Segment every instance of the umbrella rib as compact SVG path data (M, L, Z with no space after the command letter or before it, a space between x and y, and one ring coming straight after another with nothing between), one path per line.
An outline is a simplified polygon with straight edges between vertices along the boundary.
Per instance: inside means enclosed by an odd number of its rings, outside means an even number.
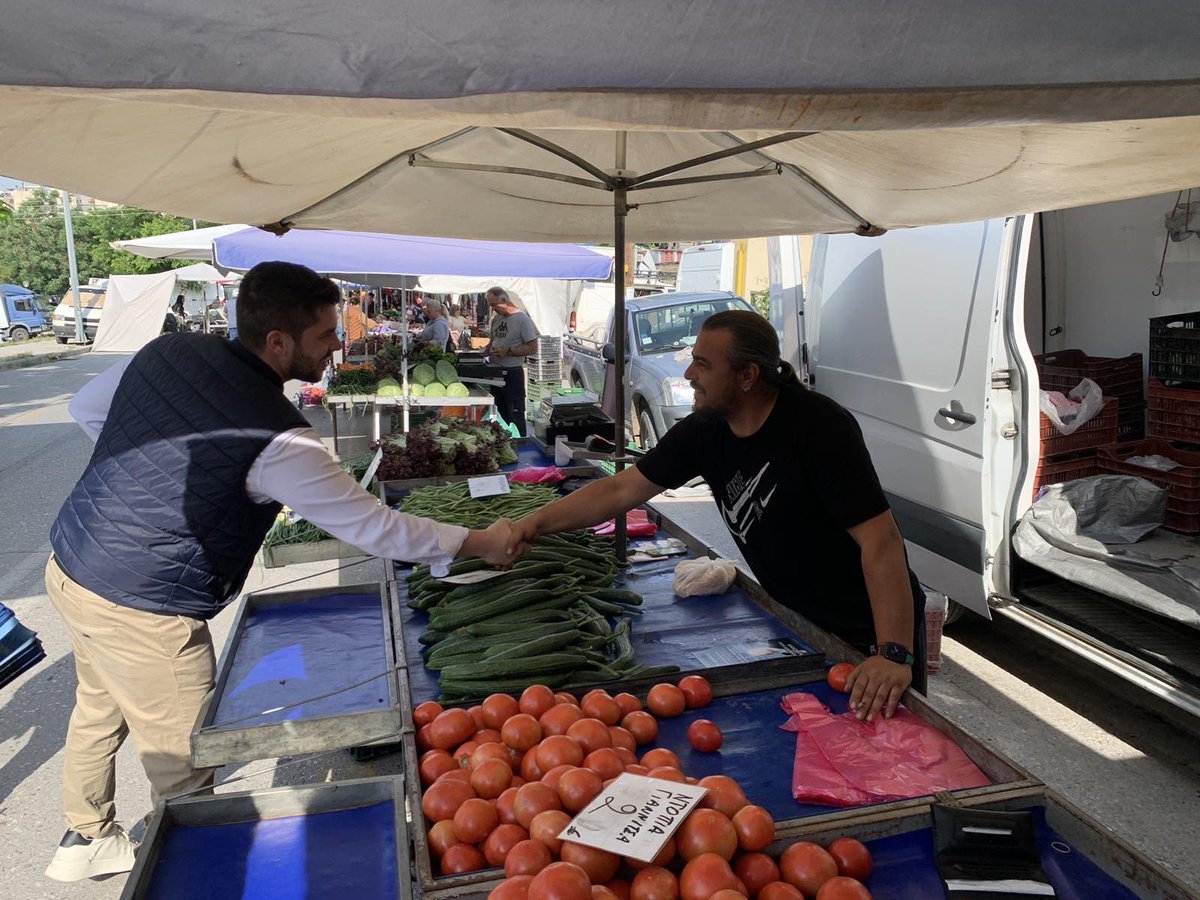
M729 180L748 178L781 173L782 164L772 164L747 172L727 173L703 176L696 176L673 179L666 179L658 180L652 183L636 185L628 190L641 190Z
M604 191L610 189L605 184L578 177L557 173L519 167L464 163L434 160L415 153L410 155L409 166L520 175L554 180Z
M582 169L604 183L606 189L611 189L614 183L614 178L602 169L580 156L555 143L530 132L521 129L499 128L497 130L544 150Z
M630 187L642 185L664 176L712 162L754 151L760 148L809 136L817 132L787 132L752 142L731 147L655 170L629 180Z

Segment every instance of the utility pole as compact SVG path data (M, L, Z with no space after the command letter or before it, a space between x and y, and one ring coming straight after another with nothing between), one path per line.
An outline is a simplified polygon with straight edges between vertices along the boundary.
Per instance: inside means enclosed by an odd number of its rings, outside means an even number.
M75 322L75 343L82 344L86 343L86 335L81 304L77 263L73 234L71 199L68 191L62 189L61 194L64 210L64 218L68 258L70 286L72 291Z

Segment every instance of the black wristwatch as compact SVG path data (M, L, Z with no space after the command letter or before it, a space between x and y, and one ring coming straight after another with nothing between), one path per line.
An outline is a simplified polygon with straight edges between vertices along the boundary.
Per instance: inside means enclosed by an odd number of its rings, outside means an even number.
M888 642L875 649L877 654L892 662L910 666L914 664L915 658L908 648L901 644L893 642Z

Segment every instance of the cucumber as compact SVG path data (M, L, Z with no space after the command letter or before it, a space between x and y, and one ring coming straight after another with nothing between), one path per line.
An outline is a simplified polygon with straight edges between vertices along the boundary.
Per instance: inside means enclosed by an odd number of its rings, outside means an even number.
M582 636L576 628L554 632L518 642L507 648L496 647L485 655L484 661L490 662L521 657L534 657L565 648L579 641Z

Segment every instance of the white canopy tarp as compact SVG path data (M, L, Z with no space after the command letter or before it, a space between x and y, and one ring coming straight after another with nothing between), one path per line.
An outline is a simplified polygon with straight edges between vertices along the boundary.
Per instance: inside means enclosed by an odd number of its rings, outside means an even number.
M178 283L182 281L218 282L227 279L212 266L203 263L159 273L146 275L113 275L109 277L106 297L92 352L135 352L162 333L165 318Z
M213 226L158 235L110 242L110 247L153 259L187 259L212 261L214 240L246 229L251 226L239 224Z
M517 278L480 279L452 276L420 276L419 290L440 294L481 294L494 286L503 288L517 307L529 314L540 334L552 336L564 336L567 332L569 312L584 283L576 280Z
M627 240L704 239L886 228L975 219L1159 193L1200 184L1200 18L1185 0L1149 4L1110 0L976 4L756 0L592 3L581 0L400 0L384 9L377 3L297 6L287 0L261 0L248 20L241 0L133 0L84 4L45 0L6 10L5 31L22 36L0 56L0 170L12 176L208 220L509 240L612 240L614 177L630 180ZM648 174L711 154L708 162L646 179ZM64 121L71 121L72 141L45 140Z

